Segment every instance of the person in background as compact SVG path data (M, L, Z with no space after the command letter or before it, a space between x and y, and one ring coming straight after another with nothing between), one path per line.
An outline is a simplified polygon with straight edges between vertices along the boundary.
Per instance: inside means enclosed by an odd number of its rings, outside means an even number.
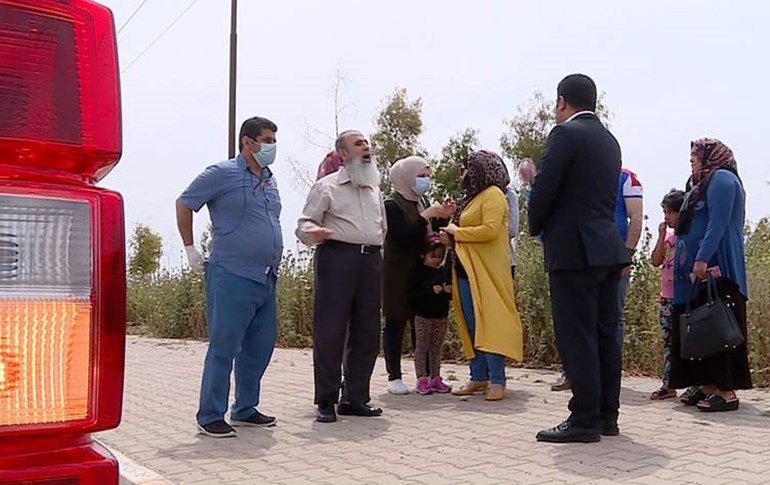
M652 266L661 268L661 278L659 308L662 337L664 343L663 356L663 377L662 386L650 395L651 400L662 400L677 397L676 389L670 387L671 351L671 335L673 323L672 315L673 307L673 286L674 260L676 241L674 230L684 198L684 192L677 190L671 190L663 199L661 206L663 210L664 220L658 227L658 238L651 256Z
M336 150L332 150L327 154L319 165L317 172L316 181L317 181L329 174L337 172L341 168L342 164L339 154Z
M414 312L414 324L416 336L414 359L417 381L416 390L418 394L447 393L451 391L451 387L442 380L440 370L442 351L447 330L448 317L452 288L443 265L446 248L437 235L429 235L423 245L420 256L421 262L410 274L408 297ZM425 365L428 360L429 366Z
M398 395L408 394L408 390L403 381L401 369L402 345L406 325L414 316L408 293L408 285L409 277L413 269L420 264L420 254L427 236L433 232L433 224L438 229L438 221L450 217L454 208L453 204L437 205L430 205L426 196L431 187L431 168L424 158L417 156L410 156L396 162L390 169L389 176L393 190L384 203L388 225L388 229L384 245L383 268L383 311L385 322L383 330L383 346L388 376L388 393Z
M515 283L516 267L516 238L519 232L520 218L518 198L518 195L511 184L505 194L509 208L508 215L508 228L510 243L510 256L511 276Z
M678 217L676 229L676 247L674 273L674 303L672 315L673 322L678 322L692 296L693 285L701 286L710 274L716 280L719 296L733 314L747 341L746 302L748 298L744 242L745 206L746 195L732 150L718 139L704 138L692 142L690 160L692 175L688 184L689 188ZM672 330L671 372L669 386L676 389L697 386L680 395L681 402L705 412L735 411L739 408L739 400L735 391L753 387L746 342L734 349L728 349L711 357L692 361L683 359L680 352L681 338L679 324L674 324ZM705 304L708 293L700 290L695 297L695 305Z
M277 334L276 279L283 248L282 232L280 222L281 202L276 181L269 167L275 161L277 126L271 121L257 116L245 121L240 129L239 142L240 153L236 158L210 166L192 182L176 201L177 223L191 269L197 273L205 269L206 310L209 342L204 365L197 418L198 431L202 434L216 438L236 436L232 426L273 426L277 420L258 411L260 382L272 356ZM212 224L212 247L210 259L206 264L193 242L193 211L197 212L203 205L207 205ZM233 364L235 368L235 401L231 408L229 425L224 418L228 403Z

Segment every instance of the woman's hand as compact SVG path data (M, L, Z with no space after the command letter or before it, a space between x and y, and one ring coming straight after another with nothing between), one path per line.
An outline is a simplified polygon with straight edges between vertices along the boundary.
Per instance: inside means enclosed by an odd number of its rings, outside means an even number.
M444 246L450 246L451 244L451 239L449 235L449 234L442 230L439 235L440 240Z
M441 231L446 233L452 236L454 236L458 227L458 226L453 223L450 223L449 225L444 228L441 229Z
M707 279L707 275L708 271L707 264L705 261L696 261L694 264L692 273L696 280L701 281Z
M455 212L456 208L456 204L453 200L449 199L447 199L443 202L442 206L446 218L449 218L453 216Z
M666 235L668 227L666 223L667 222L663 222L661 223L660 223L658 228L659 232L659 238L664 239Z

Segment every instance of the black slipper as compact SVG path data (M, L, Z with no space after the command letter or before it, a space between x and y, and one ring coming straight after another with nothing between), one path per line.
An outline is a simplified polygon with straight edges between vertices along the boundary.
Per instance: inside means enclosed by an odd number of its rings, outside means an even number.
M684 405L689 406L696 406L700 402L706 400L708 396L699 389L693 392L690 389L681 395L680 400Z
M699 410L705 412L719 412L734 411L739 408L739 399L736 397L729 401L725 400L724 397L718 394L714 394L697 406Z

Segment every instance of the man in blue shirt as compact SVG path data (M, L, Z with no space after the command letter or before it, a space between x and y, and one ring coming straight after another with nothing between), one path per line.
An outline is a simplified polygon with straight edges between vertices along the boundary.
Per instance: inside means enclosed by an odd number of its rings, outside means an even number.
M280 220L281 202L275 178L268 167L275 160L277 126L266 118L254 117L245 121L240 129L239 142L240 154L235 158L208 167L194 180L176 201L177 223L191 269L197 273L205 269L206 303L209 343L204 365L197 422L200 433L214 437L235 437L235 430L223 419L227 409L233 363L235 367L235 401L231 408L230 422L236 426L274 426L276 419L258 412L260 382L272 355L277 334L276 279L283 248ZM203 205L207 205L212 223L212 246L210 258L206 263L193 243L193 211L197 212Z

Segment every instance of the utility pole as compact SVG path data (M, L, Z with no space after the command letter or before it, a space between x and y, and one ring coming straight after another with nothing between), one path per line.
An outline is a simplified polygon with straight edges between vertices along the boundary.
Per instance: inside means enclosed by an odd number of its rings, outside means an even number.
M237 44L237 0L232 0L231 7L230 55L229 86L229 126L228 135L229 139L228 146L228 155L231 159L235 157L236 137L235 129L236 125L236 100Z

